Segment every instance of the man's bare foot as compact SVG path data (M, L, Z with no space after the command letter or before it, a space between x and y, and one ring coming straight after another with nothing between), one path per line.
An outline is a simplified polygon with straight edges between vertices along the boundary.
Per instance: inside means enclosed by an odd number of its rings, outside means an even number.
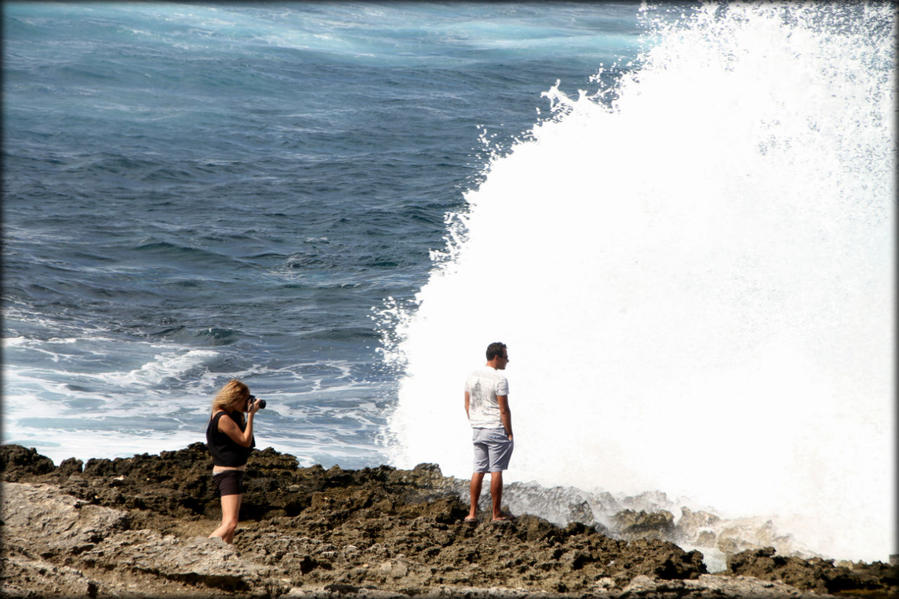
M492 522L508 522L512 520L514 518L510 515L502 514L498 516L494 516L492 519Z
M476 523L478 520L476 516L466 516L464 520L465 523Z

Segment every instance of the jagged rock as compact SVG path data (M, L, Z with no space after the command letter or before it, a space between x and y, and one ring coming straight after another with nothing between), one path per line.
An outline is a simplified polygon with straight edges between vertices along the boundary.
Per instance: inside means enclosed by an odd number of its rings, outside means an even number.
M707 572L702 560L702 554L697 551L685 552L674 544L653 539L644 538L628 543L628 547L638 552L643 559L635 560L629 555L623 565L626 571L633 574L650 576L661 579L691 579ZM615 578L621 582L630 576L623 577L619 575Z
M789 535L779 534L772 522L756 517L726 518L706 510L692 510L669 499L664 492L648 492L632 496L615 496L603 491L587 491L571 487L543 487L533 482L526 483L514 482L504 488L504 510L517 514L537 513L559 527L573 521L586 524L605 534L625 539L654 538L673 542L681 546L707 548L706 556L709 567L723 568L725 554L772 545L782 552L803 557L815 557L814 553L799 544ZM615 516L620 513L637 514L642 511L647 514L682 513L672 528L668 522L656 522L643 529L626 529L635 522L633 518L616 521ZM459 479L444 479L454 481L450 486L463 501L467 502L470 481ZM480 499L480 509L485 511L490 509L490 498L485 492ZM618 529L620 523L626 530Z
M705 574L694 580L661 580L642 575L634 578L623 590L620 597L668 597L706 599L725 597L750 597L755 599L776 598L819 599L832 596L804 592L781 582L768 582L749 577L735 577L730 579L713 575Z
M720 516L704 511L693 511L686 507L681 507L681 516L676 523L674 533L677 539L688 544L703 547L715 547L717 542L717 536L715 529L721 521Z
M68 597L72 596L93 598L97 596L100 586L98 582L87 577L79 570L72 567L54 564L45 560L31 558L19 555L15 556L4 555L0 560L0 594L4 597L28 598L35 597Z
M83 469L83 461L73 458L67 458L61 462L57 470L57 473L62 476L66 476L72 474L81 473Z
M663 510L674 510L675 504L668 498L667 494L661 491L647 491L637 495L625 497L620 500L620 503L624 508L637 511L653 512Z
M116 589L116 582L107 580L98 582L102 577L86 577L82 571L115 572L117 577L128 575L148 579L149 587L158 589L169 581L189 586L202 586L228 591L246 591L263 581L268 574L268 568L241 558L234 547L216 539L199 538L183 539L149 530L128 530L129 515L124 511L91 504L62 492L54 485L3 482L4 549L14 548L15 555L4 556L4 594L27 594L96 596L98 589ZM51 563L55 559L64 563Z
M554 524L561 526L573 521L593 526L604 531L606 523L602 515L617 512L621 507L617 500L609 493L588 494L572 487L555 487L547 488L531 483L514 482L505 486L503 495L504 503L511 513L538 513ZM453 486L459 496L463 498L467 497L469 491L468 482L459 480ZM490 498L486 493L481 496L481 510L489 509Z
M674 517L669 511L660 511L648 513L642 510L638 512L630 509L619 511L612 519L619 534L627 540L644 538L665 539L672 536L674 529Z
M15 538L22 539L34 551L45 557L61 554L77 554L93 547L114 531L126 529L129 525L129 515L122 511L90 504L71 496L60 493L56 487L48 485L35 485L24 483L3 483L2 517L5 540L8 544Z
M895 596L899 591L899 568L878 562L871 564L859 564L852 568L834 565L833 561L819 558L806 559L777 555L773 547L746 551L728 557L727 564L728 571L733 574L751 576L764 580L779 580L798 588L813 590L820 593L847 591L879 591L890 592Z
M795 547L789 535L779 534L770 520L764 520L756 518L742 518L729 521L719 528L717 538L717 547L726 554L734 554L744 551L757 549L768 546L776 546L781 551L789 551Z
M33 475L46 474L53 471L55 467L51 459L37 453L36 449L23 447L18 445L1 445L0 450L0 473L2 473L3 480L14 481Z
M153 530L129 531L115 535L83 554L78 561L86 567L120 571L127 570L138 575L144 575L194 585L201 585L226 591L247 591L264 579L270 573L268 568L240 557L235 548L217 539L198 537L190 539L180 539L172 535L161 535Z
M298 468L296 459L270 449L254 452L249 461L239 529L233 546L204 538L218 523L221 504L211 485L211 461L203 444L197 443L177 451L112 460L90 460L82 467L73 460L47 472L44 460L23 448L3 447L2 455L17 468L4 470L4 482L2 594L17 596L59 595L98 596L294 596L386 599L399 596L488 598L563 597L739 597L745 590L775 589L794 597L799 592L774 581L795 580L777 562L762 571L771 583L739 576L759 560L735 559L727 575L708 577L699 551L686 552L666 540L611 538L587 523L571 522L564 527L526 513L502 525L491 523L487 515L477 524L462 523L468 507L459 497L460 480L443 477L437 466L424 464L407 471L384 466L353 471L339 468ZM872 580L889 590L895 571L878 564L850 566L805 563L825 586L847 580ZM671 512L631 512L620 520L625 529L674 532ZM584 507L566 491L561 510ZM702 516L688 514L688 522L702 523ZM591 510L598 504L583 499Z
M578 502L573 502L568 504L568 511L567 522L576 522L584 524L589 524L594 522L594 514L587 501L582 501Z

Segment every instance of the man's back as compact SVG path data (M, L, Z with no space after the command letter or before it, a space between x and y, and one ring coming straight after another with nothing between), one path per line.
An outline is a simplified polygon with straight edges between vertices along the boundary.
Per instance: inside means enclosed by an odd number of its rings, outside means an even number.
M508 382L504 374L498 370L489 366L485 366L473 372L466 381L466 390L470 396L470 404L469 415L470 423L473 428L494 428L503 426L500 416L500 411L496 396L508 396Z

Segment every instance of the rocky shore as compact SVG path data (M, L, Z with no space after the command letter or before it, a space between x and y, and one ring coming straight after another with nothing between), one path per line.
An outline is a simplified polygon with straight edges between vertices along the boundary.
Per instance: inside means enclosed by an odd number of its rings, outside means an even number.
M255 452L249 463L239 528L233 546L206 537L220 520L220 505L210 479L211 461L201 442L177 451L119 459L64 460L59 466L33 450L11 444L0 447L3 484L1 594L10 597L335 597L398 599L409 597L497 598L548 597L644 598L811 597L827 596L896 597L899 593L898 568L881 563L839 563L820 558L804 559L777 554L771 546L728 553L725 571L709 574L699 551L686 551L664 538L676 527L669 513L623 509L615 515L613 529L575 521L563 527L523 512L509 523L462 523L468 509L460 499L460 480L443 476L437 466L424 464L407 471L385 466L356 470L300 468L295 457L268 449ZM679 521L702 522L710 516L685 512Z

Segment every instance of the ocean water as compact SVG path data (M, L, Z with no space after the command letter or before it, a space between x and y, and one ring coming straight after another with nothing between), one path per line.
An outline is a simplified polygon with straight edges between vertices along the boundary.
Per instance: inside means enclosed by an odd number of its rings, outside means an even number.
M517 448L509 479L627 493L661 491L735 515L769 515L814 552L852 559L883 559L894 550L894 326L895 16L888 4L642 6L638 4L315 3L303 4L4 4L3 186L3 442L31 446L54 459L127 456L182 447L203 438L211 396L228 378L239 377L270 404L257 423L257 443L296 455L307 466L438 463L446 474L465 476L470 467L460 385L491 340L507 341Z

